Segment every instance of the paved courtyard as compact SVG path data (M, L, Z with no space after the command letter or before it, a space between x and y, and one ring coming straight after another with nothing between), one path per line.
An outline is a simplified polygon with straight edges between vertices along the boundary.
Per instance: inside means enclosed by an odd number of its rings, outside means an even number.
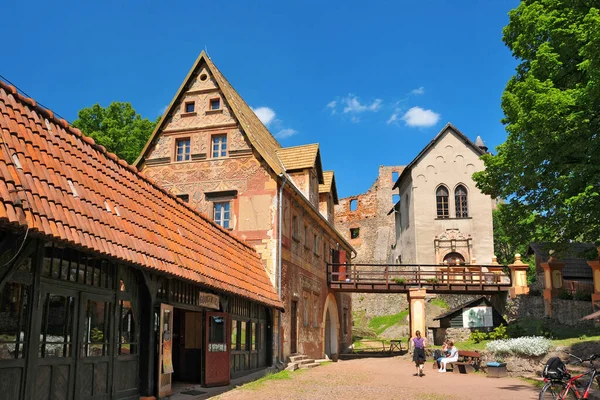
M237 388L221 395L218 399L226 400L293 399L327 400L340 399L372 399L376 400L393 399L444 400L454 399L533 400L538 398L538 389L517 378L489 378L484 374L457 375L450 373L441 374L432 369L431 363L427 363L424 377L414 377L414 365L405 357L373 358L344 361L328 364L309 370L291 373L293 379L271 380L257 387Z

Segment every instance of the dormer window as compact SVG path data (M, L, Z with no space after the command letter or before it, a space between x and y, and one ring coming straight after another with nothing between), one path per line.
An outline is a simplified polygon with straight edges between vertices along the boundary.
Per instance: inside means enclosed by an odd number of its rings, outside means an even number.
M220 110L221 108L220 98L215 98L210 100L209 109L214 111L215 110Z

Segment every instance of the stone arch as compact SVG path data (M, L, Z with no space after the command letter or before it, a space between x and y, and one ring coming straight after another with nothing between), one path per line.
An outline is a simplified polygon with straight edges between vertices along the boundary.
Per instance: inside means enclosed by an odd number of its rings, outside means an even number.
M445 258L451 254L452 253L457 253L461 256L462 256L465 261L466 265L470 263L470 256L468 250L468 249L461 248L457 248L455 249L448 249L444 250L439 253L439 263L443 263Z
M339 350L339 331L340 325L338 307L334 294L329 293L326 299L323 314L323 353L331 359L337 358Z

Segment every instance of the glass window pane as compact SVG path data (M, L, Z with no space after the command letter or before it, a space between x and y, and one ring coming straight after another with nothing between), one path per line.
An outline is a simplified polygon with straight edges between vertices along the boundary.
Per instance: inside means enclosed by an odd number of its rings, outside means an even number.
M209 322L209 347L208 351L214 352L218 352L227 351L226 346L226 333L225 318L220 316L211 316Z
M120 340L119 347L119 354L133 354L137 353L137 349L136 330L132 306L130 301L121 300L120 303L120 307L119 336Z
M10 282L4 285L4 287L0 295L0 359L6 359L23 358L27 340L26 336L28 328L29 290L28 286Z
M257 330L256 323L252 323L251 340L251 350L256 350L256 334Z
M75 304L75 298L71 296L67 296L54 294L47 294L44 302L42 323L40 335L40 356L45 358L52 357L70 357L72 349L72 338Z
M240 338L240 349L243 350L247 350L247 326L248 322L245 321L241 323Z
M108 346L110 335L110 303L102 301L88 300L86 305L84 327L83 337L84 339L84 348L83 357L103 356L108 354Z
M230 345L231 350L237 350L238 331L237 327L238 321L232 319L231 324L231 347Z

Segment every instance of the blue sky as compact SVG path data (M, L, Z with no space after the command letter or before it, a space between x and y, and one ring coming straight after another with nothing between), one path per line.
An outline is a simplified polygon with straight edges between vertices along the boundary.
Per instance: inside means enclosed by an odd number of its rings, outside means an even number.
M451 122L473 140L480 134L491 150L505 140L500 99L506 83L517 64L501 40L503 27L508 21L507 12L518 5L517 0L322 1L158 1L154 0L35 2L8 2L2 6L4 38L0 74L46 106L71 121L76 119L78 110L96 103L106 106L112 101L129 101L142 116L155 119L172 98L200 51L206 48L211 58L248 104L259 112L284 147L319 142L324 170L334 169L340 198L367 191L376 178L379 165L403 165L409 163L447 122Z

